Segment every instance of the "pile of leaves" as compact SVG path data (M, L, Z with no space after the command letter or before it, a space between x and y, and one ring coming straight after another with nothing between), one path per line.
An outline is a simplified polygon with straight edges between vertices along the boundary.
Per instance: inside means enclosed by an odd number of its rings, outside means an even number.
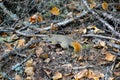
M52 80L50 79L57 80L119 80L120 78L120 21L120 15L119 13L120 9L119 0L103 0L105 1L99 0L0 0L0 79L5 80ZM59 44L55 45L52 44L46 40L42 40L45 37L53 34L58 35L63 35L71 38L76 41L80 43L82 47L81 51L75 54L71 48L67 49L63 49Z

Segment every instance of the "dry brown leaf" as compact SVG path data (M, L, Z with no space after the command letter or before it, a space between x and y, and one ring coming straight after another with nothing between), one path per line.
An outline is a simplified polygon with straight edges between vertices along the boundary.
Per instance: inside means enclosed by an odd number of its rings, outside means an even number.
M51 31L55 31L58 30L58 27L56 26L52 23L51 24L51 28L50 29Z
M88 71L89 70L85 69L83 70L82 70L76 74L75 74L74 78L76 79L74 80L80 80L82 78L87 76L88 72Z
M1 80L3 78L1 74L0 77Z
M48 74L46 75L50 75L51 74L51 70L47 69L43 70Z
M43 21L43 19L41 15L38 14L40 13L37 13L35 14L29 18L29 22L34 23Z
M32 80L32 78L28 76L27 76L25 80Z
M113 61L115 59L115 55L110 54L112 53L106 52L105 56L105 60L109 61Z
M94 2L93 1L90 5L91 10L92 9L96 7L96 3Z
M36 51L35 52L37 57L41 57L39 56L44 52L42 47L37 47Z
M79 56L77 60L80 61L84 59L84 57L83 56Z
M45 59L47 59L49 57L48 53L43 53L42 55L41 53L39 57Z
M25 46L25 39L20 39L16 42L18 42L17 45L18 43L17 48L19 48Z
M99 72L100 71L95 70L97 71L93 70L95 71L91 70L88 70L88 75L87 76L89 79L92 78L95 80L99 80L100 77L104 77L104 74Z
M2 37L7 37L7 33L3 32L1 33L0 34Z
M100 46L105 47L106 45L105 41L101 41L99 42Z
M62 78L62 74L61 73L57 71L57 73L56 71L53 77L52 76L53 80L57 80Z
M59 8L55 7L53 7L50 11L53 15L57 15L56 16L60 14L60 12Z
M16 74L15 76L15 80L22 80L21 76Z
M101 41L99 41L93 46L96 48L105 48L106 50L107 47L105 42L100 40Z
M103 31L100 29L99 29L94 25L92 26L87 27L87 29L94 29L94 33L104 33L104 31Z
M27 76L33 76L34 74L34 68L32 67L25 67L25 72Z
M52 59L48 58L44 60L45 63L49 63L51 60Z
M33 59L32 58L25 63L26 67L31 67L33 64Z
M102 8L105 10L108 10L108 3L107 2L103 2L102 4Z
M116 52L120 52L120 50L115 48L113 48L113 51Z
M5 44L7 48L7 50L12 50L13 49L11 44L9 43L5 43Z

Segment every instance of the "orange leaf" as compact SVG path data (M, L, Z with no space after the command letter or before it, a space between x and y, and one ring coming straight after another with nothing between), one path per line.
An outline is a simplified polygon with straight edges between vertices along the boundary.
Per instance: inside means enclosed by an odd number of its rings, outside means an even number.
M102 4L102 8L105 10L108 10L108 3L107 2L103 2Z
M18 45L17 46L18 48L21 47L25 46L25 40L24 39L20 39L19 41L18 39Z
M43 21L42 16L37 13L35 14L29 18L29 22L34 23L38 21L39 22Z
M113 61L115 58L115 56L108 52L106 52L105 60L106 59L108 61Z
M50 11L53 15L57 15L56 16L60 14L59 8L55 7L53 7Z

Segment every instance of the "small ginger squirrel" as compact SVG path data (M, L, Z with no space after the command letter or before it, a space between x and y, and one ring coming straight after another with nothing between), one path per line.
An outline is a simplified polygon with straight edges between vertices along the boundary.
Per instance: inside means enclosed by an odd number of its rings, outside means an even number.
M82 47L80 43L76 41L75 41L69 37L68 37L64 35L59 35L55 34L57 35L54 34L50 35L46 37L43 38L46 39L48 41L53 42L51 43L55 45L56 44L60 44L61 47L65 49L69 49L70 46L74 48L74 53L76 53L82 50Z

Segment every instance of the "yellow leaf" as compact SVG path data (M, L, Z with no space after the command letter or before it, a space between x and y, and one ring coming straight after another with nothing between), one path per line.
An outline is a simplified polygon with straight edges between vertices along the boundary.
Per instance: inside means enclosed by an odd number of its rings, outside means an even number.
M57 15L56 16L60 14L60 12L59 8L55 7L53 7L50 11L53 15Z
M61 73L57 71L57 73L56 71L53 77L53 80L57 80L61 78L62 78L62 74Z
M108 10L108 3L107 2L103 2L102 4L102 8L105 10Z

